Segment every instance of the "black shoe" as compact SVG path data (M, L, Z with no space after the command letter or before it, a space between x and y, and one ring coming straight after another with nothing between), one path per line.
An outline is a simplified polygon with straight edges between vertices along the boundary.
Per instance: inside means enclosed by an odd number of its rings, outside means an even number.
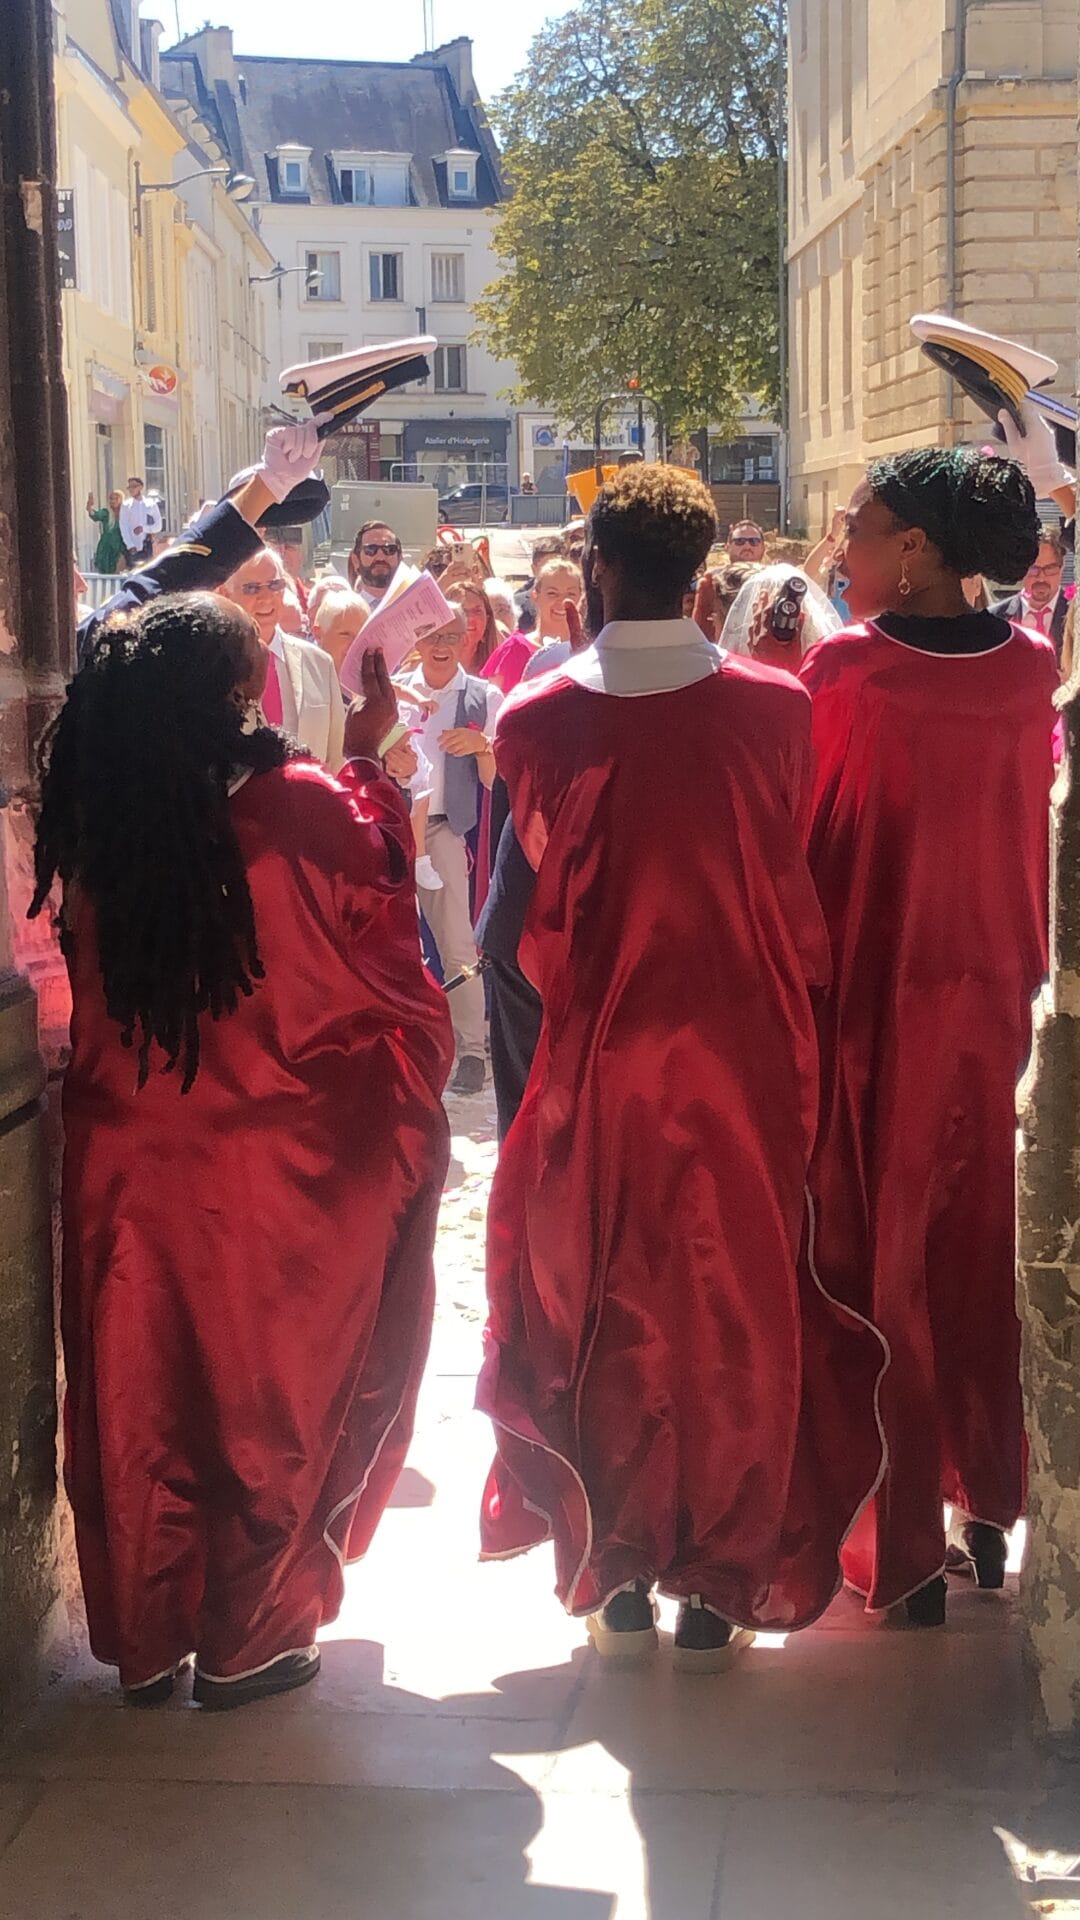
M659 1643L656 1629L657 1609L649 1588L640 1580L631 1588L618 1593L597 1613L588 1617L587 1628L592 1642L601 1657L611 1662L631 1662L646 1657L657 1649Z
M206 1710L223 1711L241 1707L255 1701L302 1687L314 1679L319 1672L321 1661L318 1648L311 1647L302 1651L286 1654L255 1673L235 1679L212 1679L196 1670L193 1689L193 1699Z
M1002 1530L990 1524L978 1522L967 1522L962 1529L964 1548L973 1566L978 1587L985 1590L1000 1590L1004 1585L1008 1547L1006 1537Z
M450 1083L449 1093L459 1095L474 1095L483 1090L486 1078L485 1060L479 1056L463 1055L459 1060L456 1072Z
M191 1663L193 1656L189 1655L170 1671L147 1683L124 1688L125 1704L135 1708L151 1708L166 1704L173 1696L176 1681Z
M918 1627L935 1627L944 1625L946 1618L947 1584L945 1577L941 1575L930 1581L907 1598L905 1606L909 1623Z
M677 1667L700 1672L722 1670L732 1663L738 1653L752 1643L754 1636L750 1631L734 1625L705 1605L700 1595L693 1595L681 1603L674 1638L673 1663Z

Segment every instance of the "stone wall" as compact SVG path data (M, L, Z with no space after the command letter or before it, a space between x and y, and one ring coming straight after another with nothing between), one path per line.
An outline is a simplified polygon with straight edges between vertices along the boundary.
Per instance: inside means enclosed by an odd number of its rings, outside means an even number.
M891 449L981 436L984 418L920 355L907 326L913 313L952 306L958 317L1029 342L1060 361L1068 393L1075 353L1076 82L1079 0L997 0L968 6L965 76L956 91L955 252L951 275L948 251L948 81L954 46L938 0L905 0L909 30L900 64L888 54L898 44L895 0L868 0L852 13L835 0L822 0L832 34L802 36L798 1L793 8L789 268L791 315L791 494L793 522L816 536L872 455ZM846 112L819 67L832 57L846 18L854 35L848 62L854 99Z
M54 1314L54 1215L45 1051L61 1056L65 999L61 966L46 925L26 929L36 739L60 701L73 650L72 542L68 502L66 405L60 362L60 300L56 253L51 21L50 0L7 0L0 44L0 695L0 1355L0 1706L5 1708L33 1683L63 1621L56 1494L56 1380ZM39 1036L39 1000L46 1017Z

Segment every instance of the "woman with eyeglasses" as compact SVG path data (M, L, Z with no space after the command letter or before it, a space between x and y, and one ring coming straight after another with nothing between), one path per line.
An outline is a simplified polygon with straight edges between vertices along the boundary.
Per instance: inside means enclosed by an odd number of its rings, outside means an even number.
M279 553L265 547L229 578L220 592L253 618L260 641L270 658L261 711L269 725L282 727L335 773L344 759L344 703L333 659L318 646L284 632L281 619L289 582Z
M964 582L977 573L1020 579L1036 560L1041 536L1032 487L1014 461L934 447L875 461L851 498L836 556L855 621L807 653L800 676L812 696L816 775L808 855L831 936L834 987L819 1011L823 1104L810 1182L816 1220L811 1249L825 1289L874 1320L892 1349L880 1397L889 1461L877 1499L845 1549L845 1573L875 1611L904 1602L913 1625L941 1625L946 1609L944 1502L953 1507L956 1553L984 1588L1003 1586L1007 1535L1024 1507L1024 1444L1015 1289L1014 1088L1030 1047L1032 997L1046 973L1049 803L1056 666L1053 645L1014 620L969 606Z
M370 610L378 606L391 583L402 559L402 544L391 528L380 520L364 523L359 530L347 563L349 583L353 591L361 595Z

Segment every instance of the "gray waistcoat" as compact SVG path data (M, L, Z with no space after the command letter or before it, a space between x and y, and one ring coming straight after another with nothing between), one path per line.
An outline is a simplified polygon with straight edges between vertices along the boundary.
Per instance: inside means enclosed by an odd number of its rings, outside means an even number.
M475 758L471 756L459 758L446 754L444 780L444 805L448 825L457 836L463 837L475 827L479 818L480 782ZM467 675L465 688L459 691L455 723L456 728L474 725L486 731L488 682Z

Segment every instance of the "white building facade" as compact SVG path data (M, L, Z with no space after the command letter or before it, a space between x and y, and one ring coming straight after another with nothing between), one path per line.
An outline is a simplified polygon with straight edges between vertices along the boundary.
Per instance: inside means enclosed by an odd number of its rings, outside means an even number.
M514 368L496 360L474 341L474 304L498 271L491 248L491 227L504 192L496 149L472 80L471 44L465 39L406 64L245 58L233 52L229 29L204 29L162 57L170 87L181 87L195 103L214 103L234 168L255 177L255 221L274 265L261 283L267 360L263 402L280 405L279 371L295 363L426 331L439 341L428 381L390 394L328 448L329 478L430 479L443 491L465 480L517 481L518 457L515 411L504 396L515 380Z

